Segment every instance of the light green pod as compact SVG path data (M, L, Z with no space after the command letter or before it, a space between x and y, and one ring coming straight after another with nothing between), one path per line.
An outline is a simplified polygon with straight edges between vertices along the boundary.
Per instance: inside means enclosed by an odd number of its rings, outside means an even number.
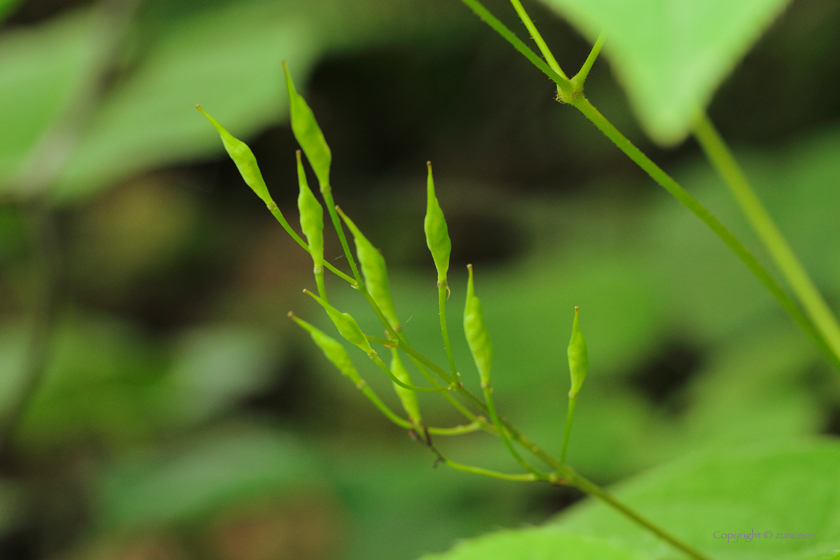
M316 273L322 271L323 266L324 244L323 228L324 230L323 209L309 187L301 160L300 151L296 151L299 185L298 208L299 206L301 228L307 238Z
M195 106L218 131L227 152L236 165L242 177L248 185L267 206L274 204L260 171L255 156L248 146L233 136L212 117L204 111L201 105Z
M421 425L421 417L416 392L393 383L394 388L400 400L405 411L414 425ZM399 356L398 350L394 348L392 351L392 359L390 367L392 373L402 382L408 385L413 385L410 375L403 364Z
M433 257L438 274L438 282L443 285L446 281L451 251L451 243L445 218L435 194L431 162L427 162L428 171L427 188L427 211L424 221L424 228L428 247Z
M390 290L386 264L384 257L362 233L359 229L344 213L339 210L344 221L350 230L355 240L356 251L362 270L366 287L387 320L395 330L399 330L400 326L395 310Z
M360 327L354 318L350 315L339 311L321 298L313 294L307 290L303 290L314 299L323 307L341 335L348 341L361 349L370 355L375 353Z
M487 331L479 298L475 297L474 293L473 274L472 265L468 265L469 274L466 303L464 314L464 329L466 337L483 385L489 384L493 355L491 340Z
M571 389L568 395L573 398L577 396L586 376L588 367L588 354L585 340L579 328L579 310L576 305L571 339L568 348L567 352L571 378Z
M344 375L349 378L357 385L361 385L363 382L345 348L337 341L310 324L289 313L289 315L296 323L309 332L313 340L323 353L339 370Z
M282 63L287 85L290 102L290 117L293 134L302 148L314 171L319 181L321 192L329 189L329 177L331 162L331 151L317 122L312 111L302 96L297 93L286 63Z

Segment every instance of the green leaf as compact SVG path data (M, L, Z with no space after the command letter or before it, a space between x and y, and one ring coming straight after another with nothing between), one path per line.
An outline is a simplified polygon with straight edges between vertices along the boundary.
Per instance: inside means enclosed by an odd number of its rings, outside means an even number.
M445 218L435 193L431 162L428 162L427 195L427 210L424 221L424 228L428 247L433 257L438 274L438 283L445 283L447 275L451 250L451 243Z
M297 93L287 65L284 61L283 65L290 103L290 117L292 129L295 137L305 153L317 176L322 190L329 188L329 177L331 162L331 151L317 122L312 111L303 97Z
M624 87L643 126L654 140L665 145L678 143L687 135L698 111L708 104L714 92L764 30L790 1L783 0L541 0L561 14L593 41L603 31L607 36L604 50Z
M298 208L299 207L301 228L307 239L316 273L321 272L324 258L324 240L323 231L324 227L323 214L323 208L309 188L299 151L296 154L299 185Z
M421 560L596 560L632 560L639 558L628 550L594 537L559 532L549 533L539 529L530 529L515 531L503 531L484 537L463 542L451 551L444 554L423 556Z
M716 560L777 560L814 560L828 557L840 547L840 486L837 482L840 446L837 440L813 440L809 442L761 448L754 446L711 450L659 468L628 482L615 491L617 497L655 523ZM426 560L499 560L511 558L541 560L588 558L635 558L649 560L674 560L686 557L658 538L602 503L590 500L559 517L559 521L536 529L501 532L463 543L446 554L427 556ZM753 531L761 535L746 543L742 537L737 543L719 536ZM813 534L814 538L796 539L775 537L784 533Z

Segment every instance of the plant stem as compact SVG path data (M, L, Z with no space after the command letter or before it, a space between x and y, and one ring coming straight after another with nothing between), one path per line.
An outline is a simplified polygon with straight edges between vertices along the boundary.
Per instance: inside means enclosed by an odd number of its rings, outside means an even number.
M568 481L569 485L577 488L591 496L595 497L622 514L656 535L695 560L712 560L708 556L690 546L649 520L645 518L594 483L569 469L571 475Z
M459 383L459 374L456 368L448 331L446 316L446 302L449 289L445 281L438 286L439 298L439 310L441 331L446 352L454 383Z
M568 79L560 67L555 58L531 19L521 4L519 0L510 0L514 8L540 50L547 62L550 68L565 79Z
M522 474L508 474L481 468L456 463L444 458L440 458L441 462L453 469L498 479L512 481L532 482L540 479L540 477L534 473Z
M417 392L425 392L434 393L448 391L450 387L435 387L429 388L416 386L404 383L395 376L388 367L374 351L373 353L368 355L388 376L394 383L406 389Z
M460 0L466 5L480 18L510 43L515 48L533 64L557 84L562 93L569 95L573 95L573 86L569 80L552 69L546 62L541 59L511 31L485 8L478 0Z
M588 76L588 74L595 62L605 41L605 34L601 33L580 70L570 81L579 88L582 88Z
M510 453L519 464L528 471L536 475L540 475L516 450L512 444L498 416L495 405L492 385L488 382L482 382L482 388L490 417L497 430L500 437Z
M796 323L817 342L818 346L825 351L835 365L840 369L840 359L832 351L831 346L777 281L740 241L696 199L636 147L622 134L584 97L580 96L572 101L572 105L578 109L620 149L662 187L706 224L748 268L752 272Z
M577 395L573 396L569 395L567 417L560 459L560 464L564 466L566 457L567 451L574 414L575 407L577 399Z
M714 127L708 116L704 112L694 126L693 132L709 160L727 185L753 229L760 239L822 337L836 358L840 358L840 328L834 315L783 235L759 199L746 176L723 139Z
M449 428L428 428L429 433L436 435L447 436L455 436L474 432L482 429L482 424L477 421L470 424L462 425Z

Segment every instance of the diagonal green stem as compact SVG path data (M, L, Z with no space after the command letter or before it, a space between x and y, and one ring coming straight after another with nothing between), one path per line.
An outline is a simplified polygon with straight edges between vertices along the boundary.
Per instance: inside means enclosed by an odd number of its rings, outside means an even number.
M590 104L586 98L581 96L573 101L572 105L578 109L620 149L652 178L707 225L747 267L765 287L794 321L808 334L829 357L835 365L840 368L840 360L834 353L830 344L815 327L780 284L738 239L696 199L636 147Z
M488 382L482 382L482 387L489 414L494 425L495 425L499 435L509 452L518 463L529 472L537 476L544 477L540 473L529 464L516 450L509 438L507 433L500 420L496 410L493 393L492 385Z
M568 79L566 75L561 69L554 56L543 39L533 22L521 4L519 0L510 0L514 8L525 26L528 30L532 38L537 45L551 69L564 78Z
M840 359L840 328L834 315L783 235L759 199L746 176L723 139L714 127L707 115L703 114L695 124L693 132L708 158L730 190L753 229L760 239L823 339L835 357Z
M588 74L598 57L605 40L605 34L601 33L580 70L572 79L572 83L579 87L583 87L584 84L588 76Z
M643 517L600 487L568 468L571 475L567 483L600 500L659 537L696 560L711 560L710 557L690 546L649 520Z

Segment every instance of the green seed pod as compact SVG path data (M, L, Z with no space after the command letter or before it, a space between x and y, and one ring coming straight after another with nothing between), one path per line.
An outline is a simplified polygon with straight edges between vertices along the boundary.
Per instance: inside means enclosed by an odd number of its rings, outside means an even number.
M469 346L481 378L482 385L489 385L490 373L493 357L492 344L485 325L480 299L474 296L473 272L472 265L468 265L469 274L466 303L464 314L464 329Z
M316 273L321 271L323 266L324 244L323 230L324 226L323 215L323 208L309 188L300 155L300 151L296 151L297 167L300 190L298 200L301 227L308 241Z
M311 296L323 307L341 335L349 342L366 352L368 355L375 354L375 352L355 319L350 315L339 311L321 298L305 289L304 292Z
M352 362L345 348L337 341L310 324L296 317L290 312L289 317L293 319L296 323L309 332L313 340L327 358L338 368L341 373L349 378L357 385L361 385L363 382Z
M267 206L274 204L260 171L254 154L248 146L233 136L212 117L204 111L201 105L195 106L218 131L227 152L236 165L242 177L248 185Z
M329 177L331 162L331 151L317 122L312 111L302 96L297 93L286 63L282 62L286 80L290 102L290 117L293 134L302 148L314 171L319 181L321 191L329 191Z
M435 194L431 163L427 162L428 169L427 190L427 211L424 222L424 228L428 247L433 257L438 274L438 282L443 285L446 281L451 250L451 244L445 219Z
M338 210L354 237L357 256L360 262L365 284L369 292L387 320L395 330L399 330L400 326L395 310L390 290L385 259L367 238L363 235L359 229L339 208Z
M571 378L571 389L568 395L573 398L577 396L586 376L588 367L588 354L585 340L579 328L579 311L576 305L573 326L573 331L567 352Z
M393 385L403 407L413 424L417 425L421 425L421 417L417 397L415 392L400 386L395 383ZM410 375L404 366L399 356L397 349L392 349L392 359L390 367L392 373L402 382L408 385L412 385L412 381Z

